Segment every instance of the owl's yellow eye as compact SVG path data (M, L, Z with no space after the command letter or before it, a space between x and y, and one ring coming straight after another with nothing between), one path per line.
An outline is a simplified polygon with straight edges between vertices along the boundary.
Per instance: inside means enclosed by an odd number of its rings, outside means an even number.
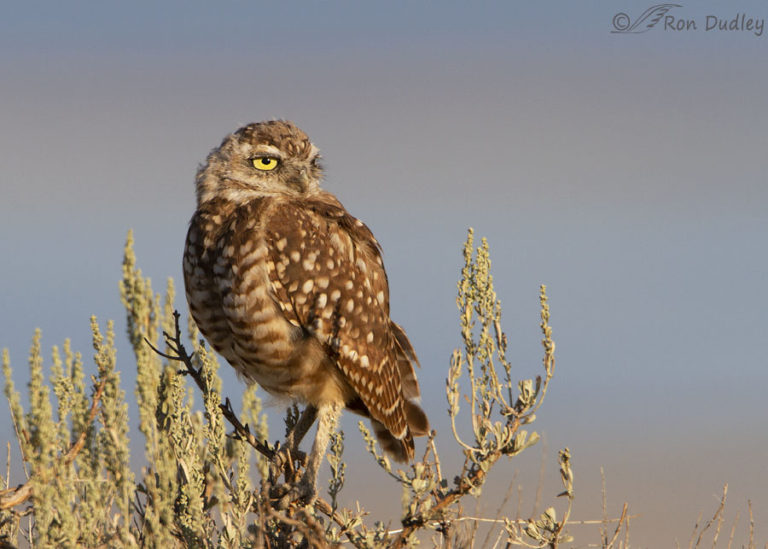
M252 163L255 168L262 171L269 171L273 170L278 166L279 162L278 158L265 156L266 157L257 157L252 159Z

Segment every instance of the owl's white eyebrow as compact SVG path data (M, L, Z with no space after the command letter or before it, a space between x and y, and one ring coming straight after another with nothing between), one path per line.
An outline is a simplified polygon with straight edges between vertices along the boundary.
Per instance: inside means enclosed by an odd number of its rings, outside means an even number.
M281 151L277 148L273 146L265 144L255 146L253 153L257 155L273 156L279 158L283 157Z

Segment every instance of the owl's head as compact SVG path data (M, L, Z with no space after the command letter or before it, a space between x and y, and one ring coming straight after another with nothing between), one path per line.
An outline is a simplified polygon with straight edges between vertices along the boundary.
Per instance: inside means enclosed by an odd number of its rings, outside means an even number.
M206 162L199 170L197 176L197 190L198 204L217 198L222 198L235 202L244 202L258 196L281 194L292 196L301 196L318 192L322 171L319 161L319 151L310 141L307 135L290 121L275 120L249 124L228 135L219 146L209 154Z

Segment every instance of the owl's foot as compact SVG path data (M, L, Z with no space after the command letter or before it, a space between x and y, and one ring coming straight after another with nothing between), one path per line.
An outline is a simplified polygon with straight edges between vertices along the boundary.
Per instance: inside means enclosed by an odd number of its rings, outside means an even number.
M272 477L278 479L280 471L284 472L288 488L287 494L275 492L279 508L286 508L290 504L296 502L304 506L311 504L317 498L317 491L316 487L319 467L322 462L329 440L331 430L335 425L341 410L341 404L333 402L323 405L318 409L309 412L313 420L316 412L319 418L317 434L310 454L306 456L305 467L301 474L293 460L294 454L291 448L296 445L296 439L292 440L289 434L289 444L286 444L285 449L280 449L273 460L273 464L278 470L278 474Z
M278 448L271 461L271 465L273 478L285 477L286 482L292 482L295 477L297 472L306 462L306 454L291 445L287 445Z
M298 451L299 444L300 444L307 432L312 426L317 416L318 409L310 403L302 412L295 424L286 437L285 446L290 447L294 453Z
M297 474L301 467L306 464L307 457L305 453L299 450L299 444L314 421L318 410L314 406L308 405L292 429L288 432L285 440L282 445L278 445L271 460L270 467L271 476L274 479L284 476L286 483L292 483L296 480Z

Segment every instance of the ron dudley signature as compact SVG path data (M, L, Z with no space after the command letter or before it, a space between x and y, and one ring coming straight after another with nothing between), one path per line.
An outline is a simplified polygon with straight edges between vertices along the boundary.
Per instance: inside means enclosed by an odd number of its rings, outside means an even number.
M722 17L718 15L707 15L702 18L682 17L678 9L684 7L679 4L667 3L652 6L632 19L625 13L616 13L612 20L613 28L612 33L627 34L634 34L647 32L654 28L660 28L666 31L676 32L681 31L725 31L750 32L759 37L763 35L765 19L750 16L745 13L738 13L733 17Z
M713 15L708 15L705 17L703 30L708 31L732 31L753 32L757 37L762 36L764 29L765 20L761 18L750 17L745 14L738 14L732 18L723 18ZM691 30L698 30L698 23L696 19L675 18L673 14L664 16L664 30L676 31Z

